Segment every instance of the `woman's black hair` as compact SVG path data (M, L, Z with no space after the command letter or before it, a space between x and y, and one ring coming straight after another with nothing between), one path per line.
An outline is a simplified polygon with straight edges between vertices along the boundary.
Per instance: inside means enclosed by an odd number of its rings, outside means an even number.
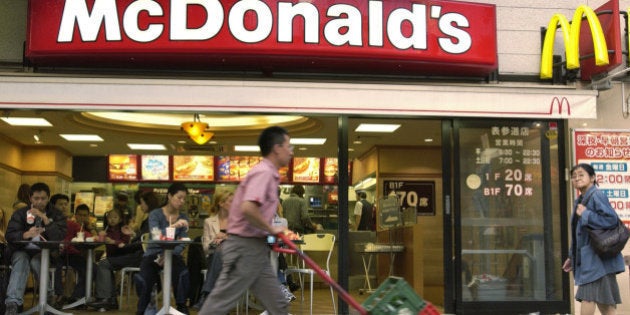
M182 191L187 193L188 192L186 186L182 183L177 182L172 184L171 184L168 189L168 195L174 196L177 192Z
M581 168L589 175L589 177L593 178L593 181L594 185L598 186L597 180L595 176L596 175L595 172L594 168L589 164L585 163L580 163L571 168L570 173L571 174L573 174L576 169Z
M154 192L150 191L146 191L148 192L144 192L141 194L139 199L142 199L147 204L149 211L148 209L149 212L155 209L160 207L160 202L157 196Z

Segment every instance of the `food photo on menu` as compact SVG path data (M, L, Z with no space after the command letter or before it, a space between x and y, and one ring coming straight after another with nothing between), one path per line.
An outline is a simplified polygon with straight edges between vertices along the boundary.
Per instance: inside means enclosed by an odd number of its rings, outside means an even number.
M169 180L169 174L170 170L169 165L169 155L142 155L141 160L142 180Z
M214 157L212 156L178 155L180 156L173 156L173 180L190 181L210 181L214 180Z
M293 180L297 182L317 183L320 179L320 158L303 158L299 157L293 159Z
M109 155L108 163L109 179L112 180L137 180L137 155Z

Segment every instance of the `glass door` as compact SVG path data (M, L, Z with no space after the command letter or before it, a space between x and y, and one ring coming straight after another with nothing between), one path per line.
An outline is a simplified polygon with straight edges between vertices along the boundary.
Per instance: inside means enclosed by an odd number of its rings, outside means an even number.
M454 272L452 293L457 314L487 314L489 309L505 314L515 314L535 312L550 313L566 313L570 311L568 300L568 278L560 267L566 252L566 216L564 202L564 188L563 171L561 122L511 121L457 121L453 122L453 157L454 253Z

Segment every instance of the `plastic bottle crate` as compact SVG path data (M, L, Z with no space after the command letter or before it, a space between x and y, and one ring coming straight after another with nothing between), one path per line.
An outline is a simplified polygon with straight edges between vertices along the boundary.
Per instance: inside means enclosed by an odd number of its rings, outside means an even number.
M365 300L361 305L371 314L385 315L394 314L417 314L425 308L426 304L414 291L403 278L397 277L389 277L378 287L376 291Z
M439 311L430 303L428 302L426 302L426 306L417 314L420 315L440 315Z

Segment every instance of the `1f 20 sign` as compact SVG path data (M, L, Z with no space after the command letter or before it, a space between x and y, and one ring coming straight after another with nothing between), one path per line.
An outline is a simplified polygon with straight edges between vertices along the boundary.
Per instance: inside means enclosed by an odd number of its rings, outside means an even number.
M403 209L415 206L417 215L435 215L435 202L434 198L435 194L435 183L431 181L408 181L386 180L384 182L384 195L396 194Z

